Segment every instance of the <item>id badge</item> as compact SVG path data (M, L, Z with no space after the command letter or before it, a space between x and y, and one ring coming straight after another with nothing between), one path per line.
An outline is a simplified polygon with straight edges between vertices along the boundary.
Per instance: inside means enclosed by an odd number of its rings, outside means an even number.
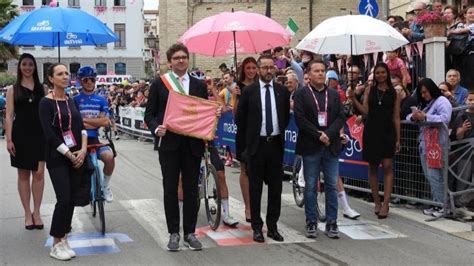
M77 143L71 130L68 131L63 133L63 138L66 146L69 148L75 147Z
M323 127L327 127L327 112L321 112L319 113L318 114L318 122L319 126Z

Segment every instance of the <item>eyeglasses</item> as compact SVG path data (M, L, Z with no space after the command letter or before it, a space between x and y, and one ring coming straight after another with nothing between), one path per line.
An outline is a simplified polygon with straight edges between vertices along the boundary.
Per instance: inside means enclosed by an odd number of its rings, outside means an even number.
M274 68L274 66L260 66L259 68L262 70L267 71L275 69Z
M183 60L183 61L188 59L188 56L174 56L176 57L172 57L171 59L176 61Z
M96 78L88 77L84 77L86 78L82 78L81 81L85 83L89 81L93 83L97 82L96 81Z

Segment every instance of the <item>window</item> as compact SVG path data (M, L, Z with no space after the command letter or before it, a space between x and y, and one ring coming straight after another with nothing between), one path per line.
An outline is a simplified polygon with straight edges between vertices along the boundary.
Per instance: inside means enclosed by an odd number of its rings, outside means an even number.
M33 6L34 4L34 0L23 0L23 5L29 6Z
M105 63L97 63L96 66L97 74L100 75L106 75L107 73L107 64Z
M104 0L95 0L95 6L106 6L106 2L108 1Z
M125 6L125 0L114 0L114 6Z
M115 63L115 74L118 75L126 75L126 64L121 62L117 63Z
M74 81L77 77L77 73L81 66L79 63L70 63L69 68L70 76L70 80Z
M115 42L115 47L118 48L125 48L126 46L126 37L125 28L125 24L115 24L114 27L114 31L119 40Z
M80 0L68 0L68 6L71 7L79 7L80 5Z
M52 64L52 63L47 62L49 63L44 63L43 66L43 82L49 82L48 75L47 73L49 68Z

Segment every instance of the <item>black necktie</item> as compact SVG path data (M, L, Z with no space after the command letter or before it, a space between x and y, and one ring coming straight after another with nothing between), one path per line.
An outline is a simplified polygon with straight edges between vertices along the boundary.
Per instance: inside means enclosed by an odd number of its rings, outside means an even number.
M267 136L271 136L271 134L273 131L272 109L271 104L270 90L270 86L271 85L267 84L264 86L266 89L265 97L265 101L266 121L266 132Z

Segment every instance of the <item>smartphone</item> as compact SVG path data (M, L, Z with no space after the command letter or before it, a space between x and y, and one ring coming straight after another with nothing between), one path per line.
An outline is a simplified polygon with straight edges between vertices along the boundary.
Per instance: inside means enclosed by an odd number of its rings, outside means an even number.
M412 112L413 113L419 109L415 106L411 106L410 108Z

